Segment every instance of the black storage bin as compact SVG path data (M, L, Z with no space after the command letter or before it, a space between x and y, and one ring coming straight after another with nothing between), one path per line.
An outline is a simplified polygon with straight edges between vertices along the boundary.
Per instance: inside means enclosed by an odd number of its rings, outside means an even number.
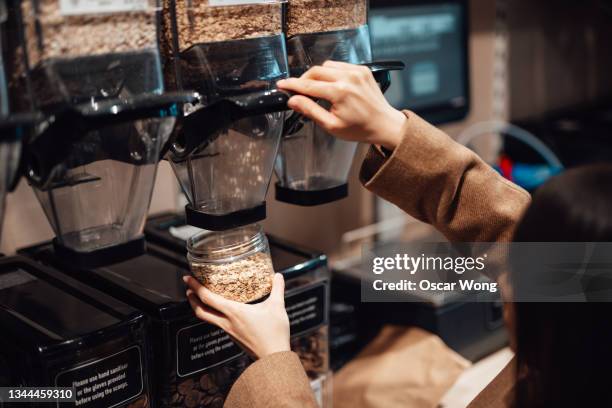
M133 308L54 270L21 257L0 258L0 386L74 387L78 406L87 408L110 407L150 407L149 384L147 373L149 356L148 335L144 316ZM49 403L41 404L31 403L27 406L49 406ZM75 403L63 403L58 406L75 406ZM12 406L9 402L1 406Z
M232 384L250 362L249 358L224 332L213 326L202 322L196 318L187 301L182 276L189 272L173 252L148 244L146 253L130 260L95 269L84 270L74 269L62 263L55 253L52 244L48 243L25 249L22 252L44 263L56 266L64 272L121 300L142 311L148 316L151 327L151 337L154 356L151 362L150 371L155 390L152 396L152 407L221 407Z

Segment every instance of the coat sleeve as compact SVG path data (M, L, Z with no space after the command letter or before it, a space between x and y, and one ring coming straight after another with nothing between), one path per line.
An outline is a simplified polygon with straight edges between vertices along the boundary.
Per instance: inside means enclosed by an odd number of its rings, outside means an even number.
M470 150L454 141L448 136L413 113L406 110L407 119L403 132L403 140L389 157L373 146L370 150L361 168L360 177L365 187L377 195L395 204L414 217L435 227L451 242L496 242L511 241L514 229L530 202L530 194L505 179Z
M224 407L229 408L319 408L317 404L308 379L300 361L297 355L292 352L280 352L265 357L257 361L247 368L233 386L226 400Z

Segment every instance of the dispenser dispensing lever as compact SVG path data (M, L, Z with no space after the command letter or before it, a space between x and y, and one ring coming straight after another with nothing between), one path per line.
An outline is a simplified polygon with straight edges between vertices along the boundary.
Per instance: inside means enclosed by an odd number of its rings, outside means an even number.
M145 95L127 99L121 99L117 98L75 105L65 105L57 108L52 112L46 112L37 129L36 134L27 141L26 154L27 169L26 174L32 184L42 189L48 188L55 174L67 166L67 162L73 151L74 145L81 143L91 131L123 123L127 123L143 119L170 116L176 116L179 105L196 101L197 94L182 92L159 95ZM94 156L77 160L72 160L82 165L98 159Z
M287 103L291 95L286 92L277 89L266 91L252 92L244 95L227 97L205 106L201 107L188 115L184 116L181 121L179 135L174 141L172 148L173 155L177 158L185 158L199 149L203 149L217 138L220 132L230 127L233 123L243 119L255 116L284 111L288 109Z
M401 71L405 69L405 64L400 61L376 61L374 62L362 64L369 68L372 72L383 93L387 91L391 84L391 71Z

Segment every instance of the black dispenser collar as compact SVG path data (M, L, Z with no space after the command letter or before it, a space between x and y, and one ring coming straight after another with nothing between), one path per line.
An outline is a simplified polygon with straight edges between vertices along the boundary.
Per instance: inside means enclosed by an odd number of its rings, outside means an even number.
M65 246L56 238L53 239L53 246L56 256L76 268L83 269L98 268L126 261L142 254L146 253L146 245L144 235L121 244L98 249L90 252L79 252Z
M302 206L316 206L329 203L343 199L348 196L348 184L346 183L331 188L320 190L300 190L288 188L283 186L277 182L275 186L275 197L277 201Z
M266 218L266 203L264 202L254 207L245 209L222 215L209 214L198 211L188 204L185 208L186 221L189 225L213 231L222 231L241 227L259 222Z

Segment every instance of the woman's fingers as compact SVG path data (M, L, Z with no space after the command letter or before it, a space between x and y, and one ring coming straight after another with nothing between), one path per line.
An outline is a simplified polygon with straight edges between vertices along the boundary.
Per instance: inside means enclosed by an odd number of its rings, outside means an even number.
M363 70L363 66L348 63L336 61L329 60L325 62L322 66L326 68L330 68L338 70L359 71Z
M337 117L308 97L300 95L296 95L291 98L288 103L288 107L312 120L318 125L324 129L329 131L336 129L340 126L340 121Z
M194 278L190 276L185 276L183 279L190 289L199 299L203 303L226 315L231 315L234 310L234 302L231 301L209 290L202 285Z
M276 273L274 276L272 290L269 298L271 302L280 305L284 308L284 303L285 283L282 274Z
M333 82L342 79L344 73L340 70L328 67L319 66L315 66L302 75L300 79L310 79L329 82Z
M374 80L373 74L369 68L361 65L350 64L342 62L328 61L323 64L323 67L344 73L342 77L353 82L369 82Z
M187 291L187 298L194 312L199 319L210 323L227 331L230 325L228 319L216 311L203 304L193 290L189 289Z
M311 79L299 78L288 78L290 79L282 80L277 82L278 87L285 90L290 91L303 95L307 95L314 98L323 99L333 103L337 97L337 93L335 87L328 82Z

